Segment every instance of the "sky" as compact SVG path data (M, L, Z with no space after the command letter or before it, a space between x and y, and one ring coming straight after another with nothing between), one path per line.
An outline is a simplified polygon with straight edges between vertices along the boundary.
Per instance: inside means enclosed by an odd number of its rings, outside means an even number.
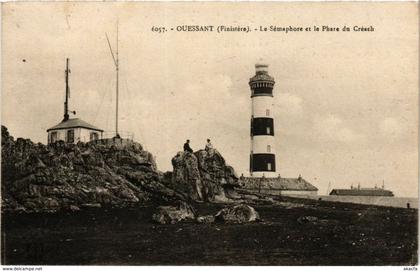
M62 120L65 84L64 75L66 57L70 59L70 109L78 111L76 116L107 131L115 130L115 70L105 36L106 32L115 48L117 18L119 24L120 87L120 130L134 133L136 140L155 156L159 170L172 170L170 159L180 151L185 140L190 139L193 150L203 148L208 137L238 174L248 175L250 145L249 130L251 103L248 81L255 73L254 64L262 60L269 65L269 72L276 82L274 89L276 151L278 172L285 177L296 177L300 174L319 189L319 194L326 194L329 188L348 188L351 184L372 187L383 183L399 197L416 197L418 192L418 9L416 3L314 3L251 3L247 2L191 3L116 3L106 2L10 3L2 4L2 64L1 121L15 137L29 138L36 142L47 143L47 129ZM261 26L329 26L333 27L374 26L375 32L248 32L152 32L152 26L176 27L181 25L250 26L252 30Z

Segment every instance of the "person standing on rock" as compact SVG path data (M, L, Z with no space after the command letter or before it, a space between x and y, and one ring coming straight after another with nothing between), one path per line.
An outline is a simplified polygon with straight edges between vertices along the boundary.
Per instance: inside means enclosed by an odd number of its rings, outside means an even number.
M186 152L192 153L193 151L189 145L190 140L188 138L187 140L183 147L185 153Z
M214 151L212 143L211 144L210 139L207 139L207 144L205 146L205 152L206 150L209 154L213 154Z

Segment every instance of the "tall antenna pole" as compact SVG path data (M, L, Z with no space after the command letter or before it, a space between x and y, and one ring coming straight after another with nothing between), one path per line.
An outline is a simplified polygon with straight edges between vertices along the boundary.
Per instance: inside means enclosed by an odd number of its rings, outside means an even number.
M118 47L118 23L119 23L117 18L117 28L116 53L116 125L116 137L120 138L118 131L118 115L119 97L119 66Z
M69 57L68 59L67 57L66 62L65 78L66 86L65 100L64 107L64 117L63 121L65 121L69 120L68 107L69 89L69 72L70 74L69 65Z
M109 47L115 66L116 70L116 112L115 133L116 131L115 137L119 138L120 136L118 132L118 109L119 101L118 103L119 95L119 66L118 47L118 18L117 20L117 29L116 50L116 54L114 57L114 52L113 52L111 44L108 37L106 33L105 34Z

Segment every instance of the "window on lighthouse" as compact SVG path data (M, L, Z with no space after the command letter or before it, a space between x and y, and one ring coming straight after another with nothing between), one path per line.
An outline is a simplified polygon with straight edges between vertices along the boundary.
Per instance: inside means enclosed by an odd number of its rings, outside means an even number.
M271 163L267 163L267 170L270 171L271 171Z
M271 134L271 130L270 127L266 127L266 133L267 135Z

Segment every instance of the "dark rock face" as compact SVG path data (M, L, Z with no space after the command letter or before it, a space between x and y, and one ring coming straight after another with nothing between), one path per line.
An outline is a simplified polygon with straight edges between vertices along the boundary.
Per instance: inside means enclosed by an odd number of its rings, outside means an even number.
M98 207L103 206L120 207L135 203L141 203L150 201L167 202L186 199L185 195L180 194L162 183L160 174L156 168L156 164L151 154L143 149L140 144L133 142L112 142L112 140L98 140L94 142L73 144L67 144L60 142L51 145L35 144L29 140L20 138L15 140L9 134L6 127L2 126L2 210L41 211L54 211L62 209L74 211L83 207Z
M172 186L176 189L189 196L190 199L197 201L227 201L227 191L238 185L238 178L233 168L225 163L224 159L218 151L213 149L209 151L201 150L194 153L184 152L180 152L172 159L173 171L171 178Z
M196 201L203 199L202 191L203 185L200 177L200 173L198 169L198 162L197 158L194 154L187 152L179 152L172 160L173 169L172 176L172 183L175 189L184 193L189 196L189 198Z
M217 150L213 149L209 151L201 150L194 153L198 160L198 167L201 177L203 185L203 195L205 200L222 200L222 201L226 200L227 192L231 190L238 185L238 177L236 173L232 167L226 164L225 160Z
M248 222L259 221L260 217L257 211L252 207L248 205L244 204L239 204L241 205L237 205L225 208L221 210L216 214L215 219L216 221L220 221L228 223L244 223Z

